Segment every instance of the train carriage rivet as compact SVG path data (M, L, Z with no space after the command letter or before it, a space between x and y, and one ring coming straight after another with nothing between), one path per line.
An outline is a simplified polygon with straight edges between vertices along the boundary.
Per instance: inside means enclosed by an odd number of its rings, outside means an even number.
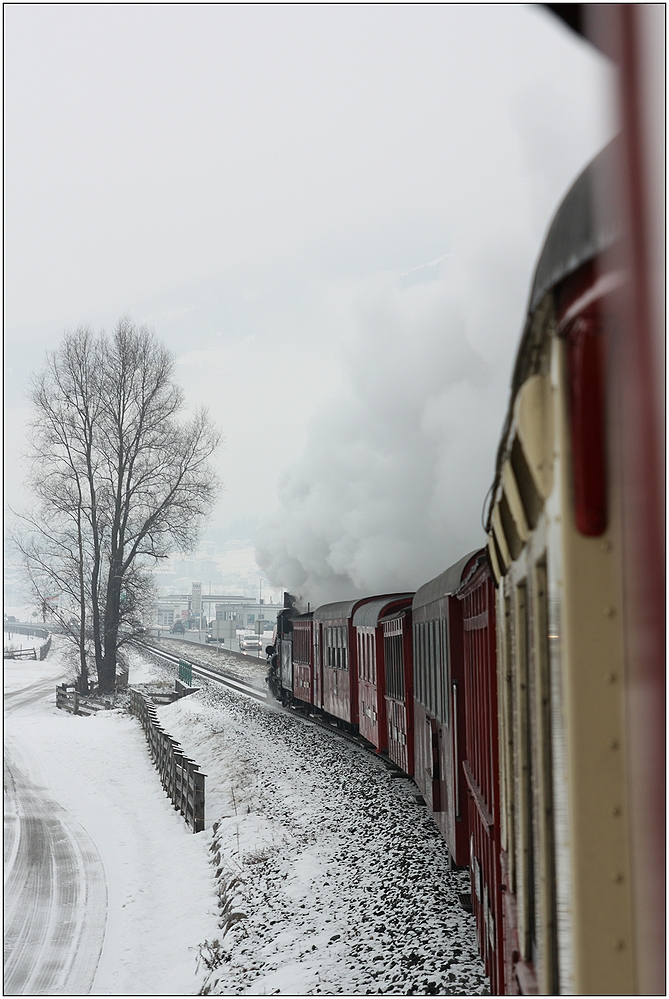
M614 739L610 741L609 745L611 750L617 750L619 747L619 741L616 739Z
M604 610L604 615L608 617L613 617L615 614L615 609L614 607L609 605L609 606L605 607Z
M611 684L617 681L617 674L613 672L610 672L607 676L607 682Z
M612 816L614 817L618 817L622 814L622 810L620 806L614 806L611 811Z
M625 945L623 940L619 939L615 943L614 947L615 951L619 952L623 950Z

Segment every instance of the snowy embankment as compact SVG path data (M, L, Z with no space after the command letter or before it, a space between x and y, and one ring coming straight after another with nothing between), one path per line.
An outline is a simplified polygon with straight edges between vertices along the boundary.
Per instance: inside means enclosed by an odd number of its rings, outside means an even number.
M212 850L220 896L221 928L202 951L211 966L207 989L213 994L485 994L488 986L478 957L473 918L462 911L456 895L469 889L468 873L449 871L447 849L425 807L416 804L414 783L393 777L380 758L297 716L227 692L202 680L200 693L159 709L160 721L207 773L207 827L213 826Z

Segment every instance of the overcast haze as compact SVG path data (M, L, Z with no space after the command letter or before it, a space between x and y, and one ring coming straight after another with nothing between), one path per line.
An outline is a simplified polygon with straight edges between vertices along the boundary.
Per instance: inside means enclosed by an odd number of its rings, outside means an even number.
M418 585L481 542L480 516L508 395L509 376L534 266L550 218L572 180L615 130L610 109L611 69L605 59L543 11L531 5L11 5L5 5L5 364L6 500L22 505L20 462L28 378L66 329L85 323L109 329L122 312L149 323L177 356L177 374L190 405L206 404L227 438L218 462L226 488L211 525L223 537L242 519L263 524L255 534L260 560L274 583L299 589L310 599Z

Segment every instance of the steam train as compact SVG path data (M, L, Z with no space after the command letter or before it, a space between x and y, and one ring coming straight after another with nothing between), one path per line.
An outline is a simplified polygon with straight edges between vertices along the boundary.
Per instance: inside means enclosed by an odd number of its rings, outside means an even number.
M664 572L661 400L653 367L659 355L652 315L653 291L647 247L647 188L638 167L644 147L629 39L634 37L634 5L619 5L613 16L623 97L623 131L581 174L563 200L551 224L535 271L485 518L486 542L414 592L378 595L324 605L304 615L289 604L279 615L267 680L276 696L350 726L415 780L447 844L452 864L469 867L478 940L493 994L664 994Z

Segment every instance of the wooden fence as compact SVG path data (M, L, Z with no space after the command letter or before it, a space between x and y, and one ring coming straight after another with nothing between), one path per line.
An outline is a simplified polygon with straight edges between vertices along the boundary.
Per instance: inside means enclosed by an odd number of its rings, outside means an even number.
M28 659L37 661L37 650L33 646L25 649L4 649L4 658L7 659L21 660Z
M73 714L84 715L90 715L101 710L110 709L113 705L112 700L102 700L89 698L79 693L74 685L64 683L56 687L56 704L57 708L66 710Z
M165 732L158 722L155 706L140 692L130 688L130 710L140 721L144 729L154 763L159 772L164 789L189 826L197 833L204 829L205 807L205 774L200 771L198 765L185 755L179 743Z
M33 626L4 622L4 632L8 633L10 638L15 634L43 638L45 639L44 643L39 647L39 657L40 661L45 659L51 647L52 637L51 633L46 629ZM37 649L33 647L26 649L18 649L4 648L4 658L9 659L28 659L37 660Z

